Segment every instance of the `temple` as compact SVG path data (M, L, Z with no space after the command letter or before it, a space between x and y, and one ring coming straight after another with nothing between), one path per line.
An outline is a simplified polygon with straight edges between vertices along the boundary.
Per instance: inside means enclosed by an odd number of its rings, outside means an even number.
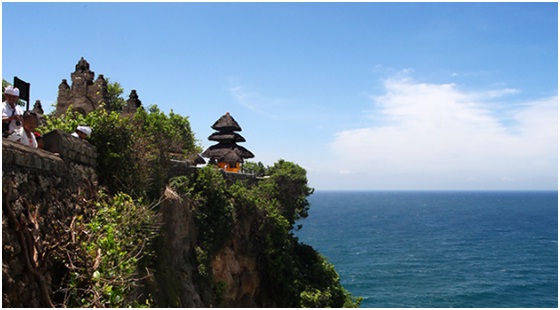
M108 104L110 100L110 96L108 90L108 83L103 74L99 74L94 81L95 73L90 70L90 64L82 57L75 66L75 70L71 75L71 85L69 85L67 80L63 79L59 86L55 115L60 116L65 113L72 104L74 110L85 115L99 108L103 103ZM121 112L127 115L133 115L142 104L138 97L136 90L132 90L126 104ZM110 106L105 106L105 109L110 110Z
M142 107L142 105L141 101L138 96L136 90L132 89L130 94L125 106L123 107L122 114L131 115L135 114L138 108Z
M210 163L214 163L227 172L239 172L244 159L253 158L254 154L245 148L236 143L247 141L237 132L241 131L241 127L228 112L217 120L211 128L217 131L210 135L208 139L212 141L217 141L218 143L210 147L200 155L210 159Z
M68 84L66 79L63 79L59 87L56 110L54 115L59 116L65 113L70 105L73 105L74 110L84 115L98 108L102 102L108 102L107 82L102 74L99 74L96 80L94 81L95 72L91 71L89 63L82 57L76 65L75 72L71 73L72 86Z

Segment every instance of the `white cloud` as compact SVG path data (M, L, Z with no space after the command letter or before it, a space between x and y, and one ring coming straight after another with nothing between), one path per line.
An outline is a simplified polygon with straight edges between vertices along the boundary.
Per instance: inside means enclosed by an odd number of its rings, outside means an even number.
M235 100L237 102L247 108L253 111L259 111L260 107L257 104L259 94L255 92L249 92L245 90L243 86L239 85L235 85L228 88L228 90L231 95Z
M330 146L341 164L339 171L363 171L363 179L357 182L369 182L371 188L432 189L474 189L557 188L557 153L558 149L557 118L557 97L530 102L511 110L506 114L499 114L490 109L493 100L517 93L515 89L501 89L476 93L461 91L455 84L429 84L416 82L409 78L400 78L384 80L385 94L372 98L375 106L374 123L368 127L338 132Z
M228 90L234 101L251 111L267 117L271 119L278 119L286 116L290 110L286 107L290 106L290 100L282 98L268 96L256 91L247 89L244 85L238 83L229 87Z

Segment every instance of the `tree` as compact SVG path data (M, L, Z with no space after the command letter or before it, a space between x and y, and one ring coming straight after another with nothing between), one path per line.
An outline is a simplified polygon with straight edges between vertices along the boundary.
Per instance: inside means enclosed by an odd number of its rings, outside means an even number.
M266 170L270 178L265 180L267 182L273 182L276 187L275 197L283 208L282 212L292 227L296 220L308 217L309 203L306 197L313 193L314 189L308 186L306 174L306 170L297 164L283 160L280 160Z
M106 104L106 109L110 111L114 111L121 112L126 104L126 100L122 96L124 90L118 82L110 82L110 78L107 78L107 85L108 101Z
M266 168L263 163L259 161L258 163L248 161L243 164L241 169L241 173L252 174L258 177L262 177L266 175Z

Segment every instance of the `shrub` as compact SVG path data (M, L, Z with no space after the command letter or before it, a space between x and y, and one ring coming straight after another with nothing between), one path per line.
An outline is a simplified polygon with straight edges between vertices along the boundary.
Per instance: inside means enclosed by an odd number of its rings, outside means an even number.
M88 139L97 149L97 167L100 185L105 186L112 195L118 192L126 192L135 198L146 197L152 200L159 198L167 182L167 165L170 152L180 152L184 158L192 157L199 153L200 149L195 143L194 135L191 130L187 117L183 117L172 112L167 116L155 106L151 106L149 112L139 109L133 118L124 117L116 111L108 112L102 108L84 115L76 112L70 107L66 113L59 117L47 116L46 125L38 129L42 134L57 129L70 133L74 131L79 124L88 124L93 130L92 134Z
M282 214L288 221L292 225L299 219L308 217L309 204L307 197L313 193L314 189L309 187L305 169L294 163L283 160L280 160L272 166L267 168L267 175L271 177L264 180L264 183L272 182L275 186L272 196L279 201L282 209Z
M234 208L229 198L226 182L219 169L213 166L206 166L197 170L193 175L176 177L170 180L170 184L174 189L187 195L195 203L195 219L197 225L200 229L198 238L198 242L210 256L215 254L231 236L231 231L235 222Z
M262 162L258 162L258 163L247 161L242 165L241 169L241 173L252 174L258 177L262 177L266 175L266 168Z
M150 296L142 296L138 289L141 278L139 271L140 263L144 258L148 259L153 254L148 250L157 233L155 214L148 207L139 201L133 201L131 197L121 192L111 198L102 194L92 207L91 218L79 218L76 225L72 227L77 237L78 251L67 252L67 256L72 258L68 260L69 270L69 279L64 306L77 307L120 307L131 306L135 307L152 304Z

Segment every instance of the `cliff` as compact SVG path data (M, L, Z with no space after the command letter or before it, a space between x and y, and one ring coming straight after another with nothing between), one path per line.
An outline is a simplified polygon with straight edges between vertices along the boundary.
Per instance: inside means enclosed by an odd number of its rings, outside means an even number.
M290 231L296 219L306 213L307 202L297 198L310 193L301 178L292 177L286 171L297 171L297 166L282 162L272 170L274 176L261 181L246 175L225 174L210 167L199 169L175 162L168 173L172 182L158 202L150 206L135 206L131 199L118 197L112 203L97 185L96 148L63 132L55 131L45 135L45 146L49 151L33 149L3 140L2 145L3 169L2 264L3 278L2 303L3 307L94 306L223 307L244 307L353 306L358 305L342 287L334 269L313 248L299 243ZM135 216L141 219L136 222L125 218ZM131 276L120 276L121 268ZM104 206L111 212L101 211ZM118 238L127 241L120 244Z
M155 277L157 281L157 297L158 305L168 307L201 307L216 306L239 307L257 307L263 305L264 301L259 298L259 289L261 282L256 258L242 249L250 237L250 224L246 219L234 228L233 237L220 249L211 262L211 271L215 282L222 283L223 290L219 305L215 304L213 297L214 293L211 285L200 285L194 278L200 277L196 259L193 255L197 246L198 232L200 228L196 227L193 202L181 197L174 192L168 189L165 194L165 199L160 208L164 223L159 242L157 264Z

